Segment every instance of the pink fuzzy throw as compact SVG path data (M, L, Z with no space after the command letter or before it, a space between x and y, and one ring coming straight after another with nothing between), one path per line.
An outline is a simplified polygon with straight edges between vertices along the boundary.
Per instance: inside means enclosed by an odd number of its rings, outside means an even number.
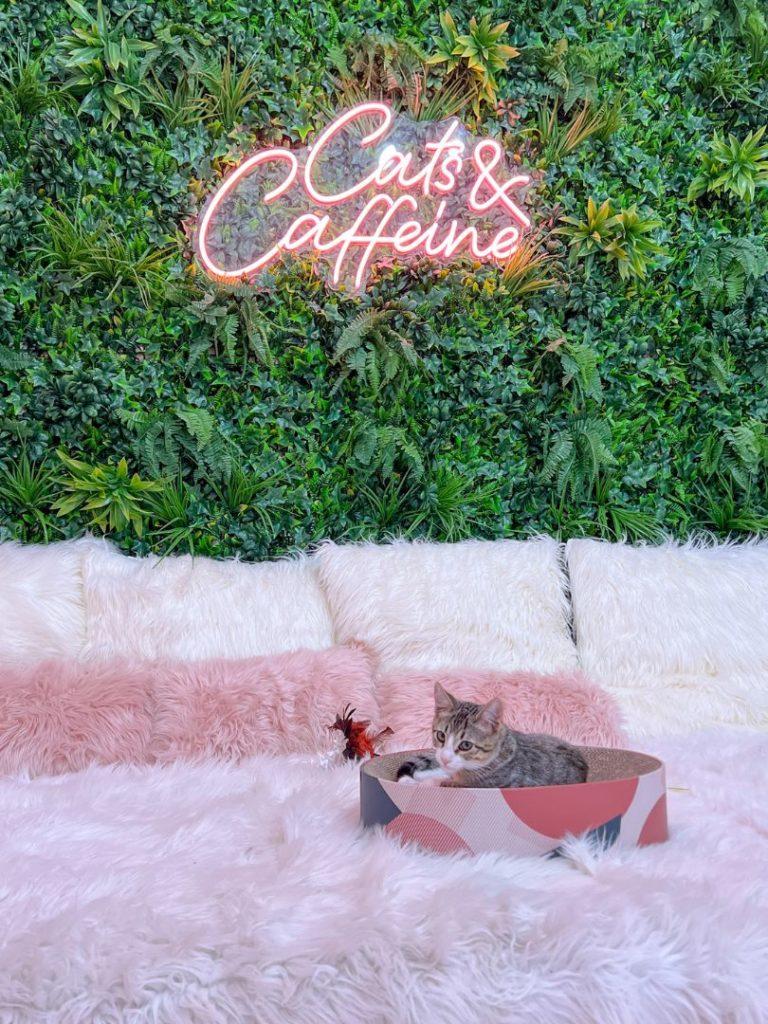
M129 665L118 661L85 664L67 660L49 660L24 668L3 668L0 672L0 774L27 772L32 775L57 774L79 770L92 763L144 763L147 759L152 727L152 687L153 669L151 665Z
M431 727L434 705L433 690L436 681L460 699L483 703L495 697L503 699L505 724L520 731L549 733L576 744L619 747L624 741L620 710L613 697L576 671L545 675L525 672L502 672L467 670L434 670L419 672L396 672L383 677L377 684L377 694L382 718L395 732L388 749L432 746Z

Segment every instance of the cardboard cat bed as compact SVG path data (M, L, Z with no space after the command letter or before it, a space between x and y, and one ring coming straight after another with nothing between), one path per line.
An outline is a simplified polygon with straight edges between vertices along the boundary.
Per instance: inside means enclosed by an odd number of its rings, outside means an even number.
M441 853L466 852L470 853L499 852L517 855L545 855L557 850L565 836L587 833L606 845L647 845L668 839L664 764L652 756L628 750L591 747L579 747L589 766L586 783L510 789L454 788L396 782L398 765L419 751L405 751L373 758L362 765L360 779L361 822L364 827L382 826L388 835L415 843L431 851Z

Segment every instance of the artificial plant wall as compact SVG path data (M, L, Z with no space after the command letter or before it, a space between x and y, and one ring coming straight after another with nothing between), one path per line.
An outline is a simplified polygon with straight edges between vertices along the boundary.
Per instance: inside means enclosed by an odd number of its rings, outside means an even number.
M722 535L763 530L768 522L767 312L768 26L759 3L706 0L592 4L520 2L507 26L510 5L412 2L288 0L79 4L7 3L0 16L0 524L1 535L34 542L104 529L127 549L265 556L324 538L522 536L533 531L638 538L703 529ZM472 129L494 137L535 172L535 232L503 271L467 262L438 271L426 262L379 271L362 297L327 291L307 261L275 270L262 288L216 289L192 260L188 229L206 194L243 153L263 143L304 144L334 111L366 97L383 98L416 119L459 115Z

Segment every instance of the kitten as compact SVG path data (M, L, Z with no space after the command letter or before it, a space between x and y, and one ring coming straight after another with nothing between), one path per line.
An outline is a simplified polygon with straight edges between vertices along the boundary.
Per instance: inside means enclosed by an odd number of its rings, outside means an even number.
M549 735L517 732L507 727L502 720L502 702L496 698L483 705L456 699L437 682L435 688L435 713L433 723L435 755L419 755L404 762L397 771L397 781L425 782L437 785L460 787L529 787L586 782L587 764L578 749L566 742Z

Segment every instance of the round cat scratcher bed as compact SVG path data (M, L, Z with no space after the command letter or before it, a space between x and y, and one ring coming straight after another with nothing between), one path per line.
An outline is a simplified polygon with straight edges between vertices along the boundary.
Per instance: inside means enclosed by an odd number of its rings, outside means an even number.
M398 765L419 751L408 751L377 757L363 764L361 771L361 824L367 827L382 826L388 835L413 842L436 853L471 852L500 852L518 855L541 855L554 853L566 836L588 833L604 845L647 845L668 839L664 766L660 760L642 753L620 749L580 747L588 765L587 783L509 789L456 788L396 782Z

